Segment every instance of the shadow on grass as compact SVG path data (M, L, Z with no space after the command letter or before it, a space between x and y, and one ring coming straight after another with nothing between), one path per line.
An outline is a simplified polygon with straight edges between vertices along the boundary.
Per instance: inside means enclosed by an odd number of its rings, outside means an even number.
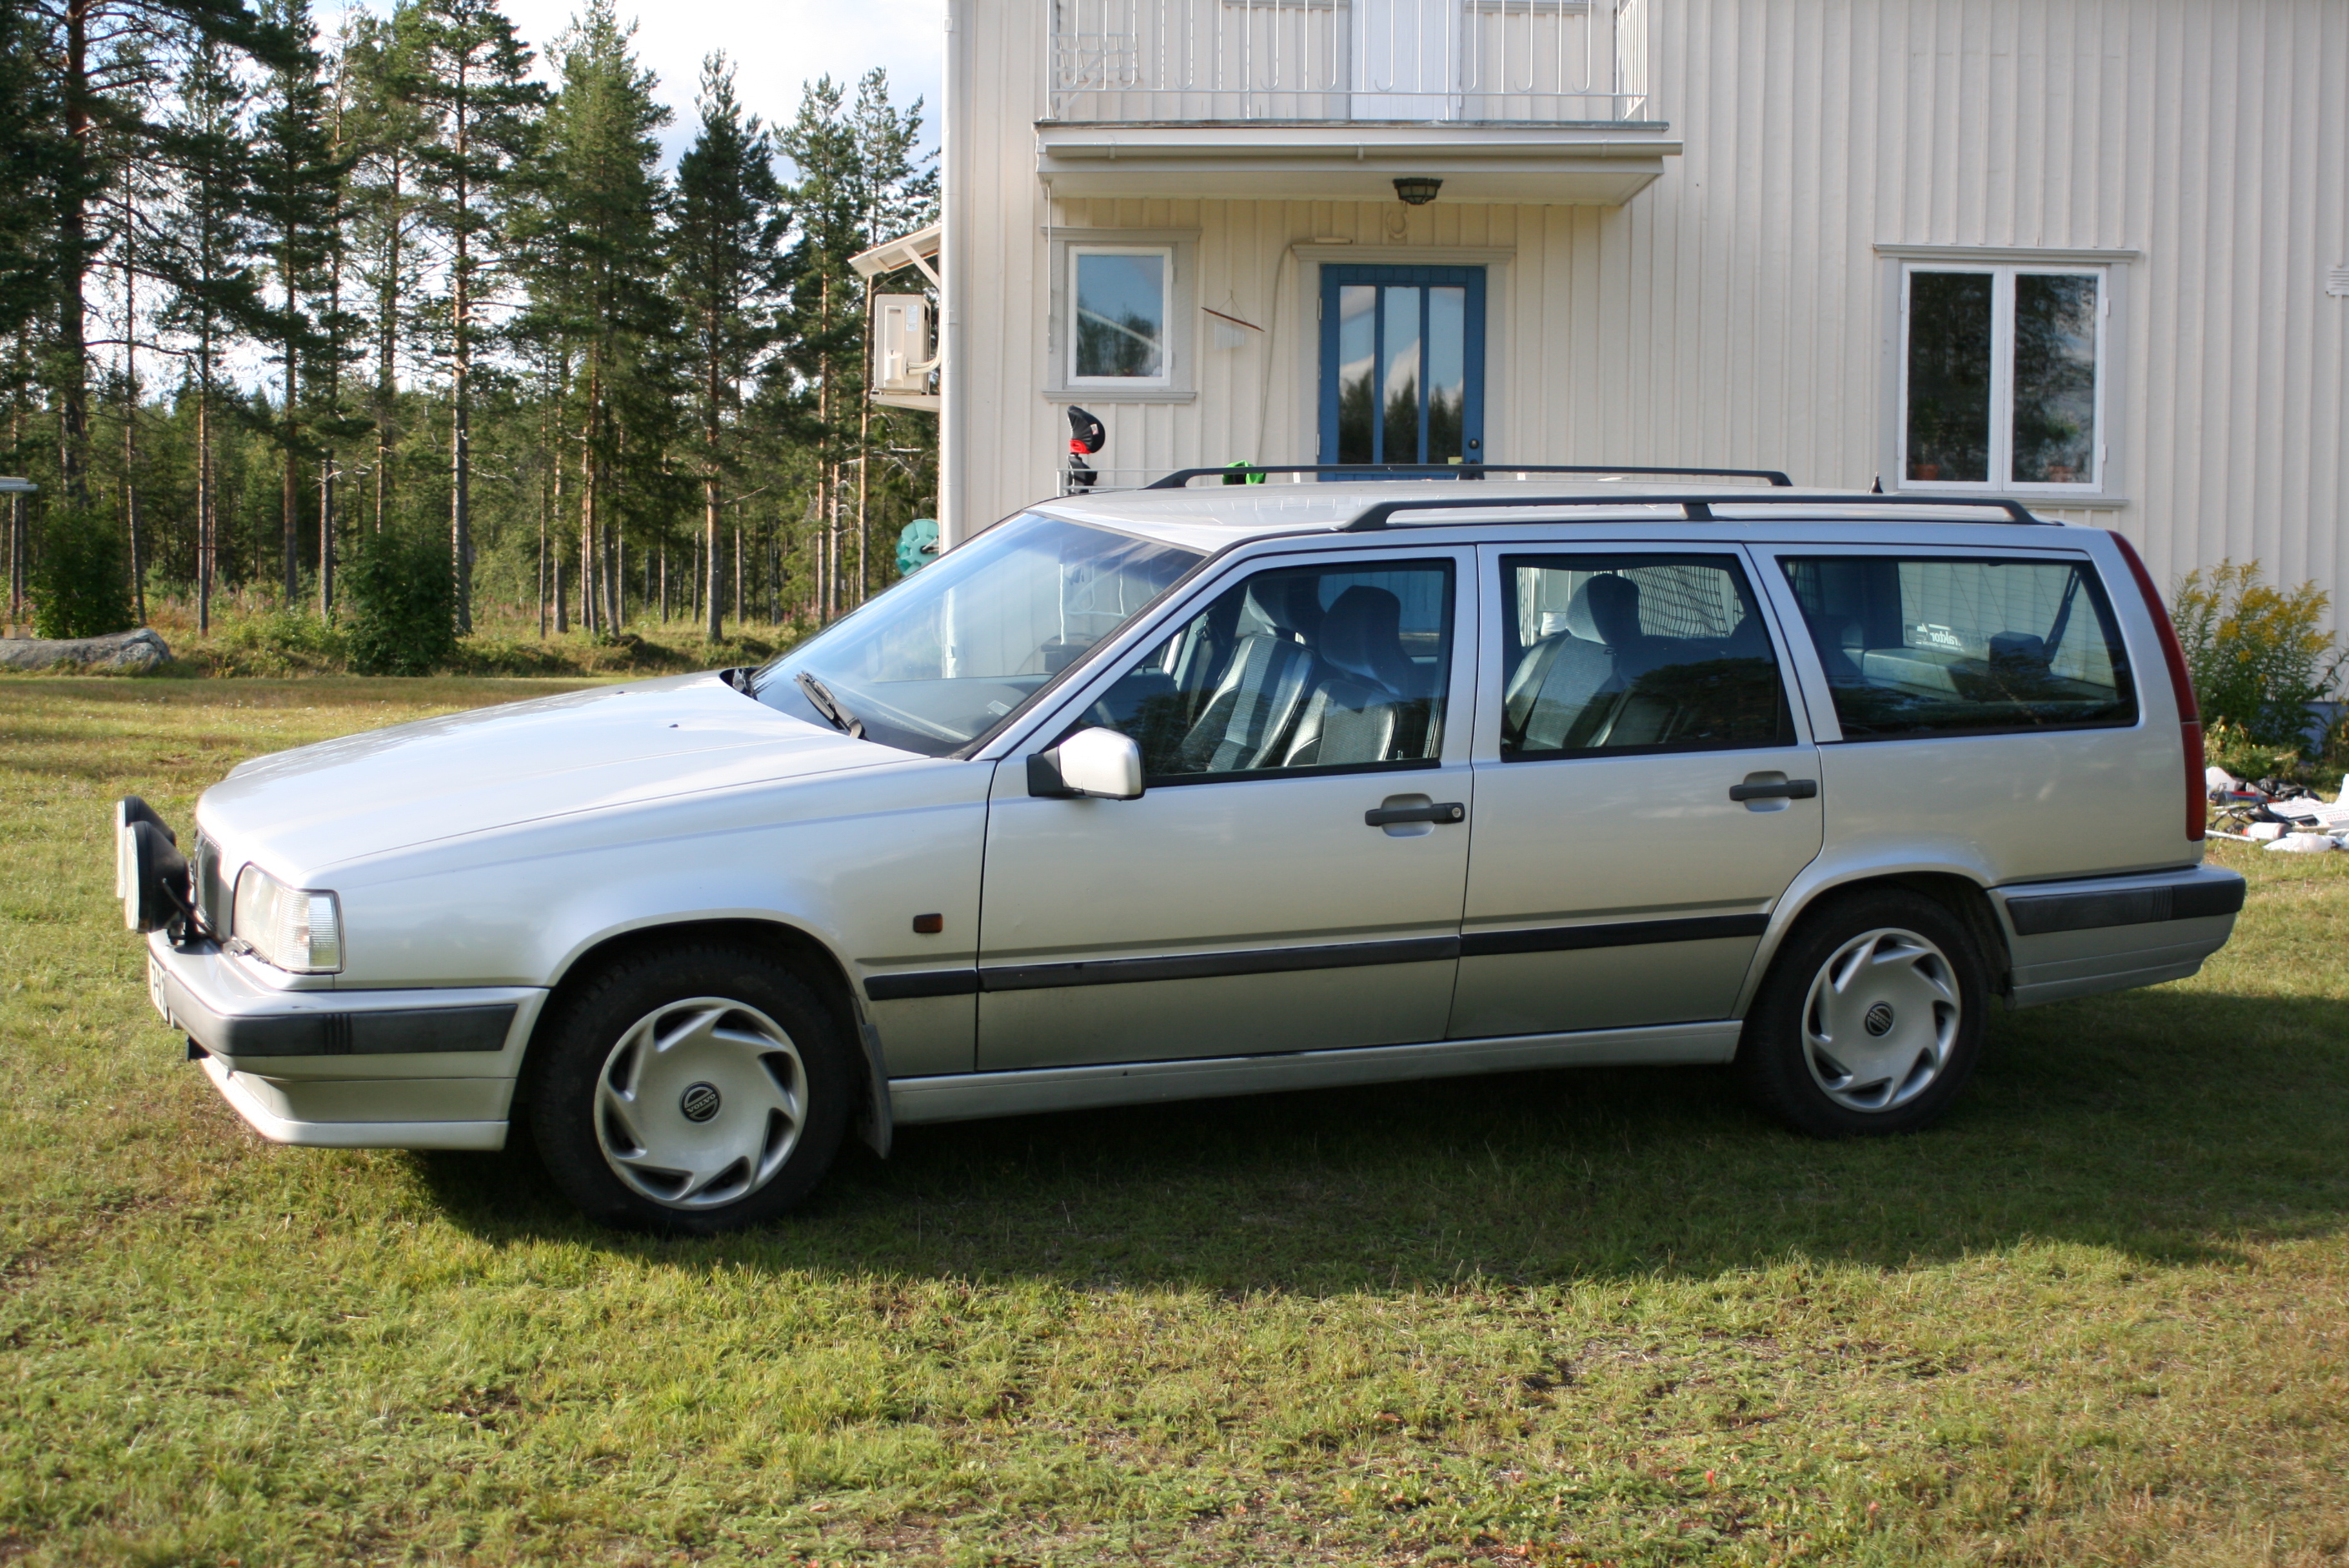
M1799 1256L1891 1267L2036 1240L2094 1243L2153 1262L2228 1257L2239 1244L2338 1232L2349 1219L2349 1167L2337 1158L2349 1120L2349 1002L2217 995L2166 990L2096 999L1996 1018L1984 1066L1948 1121L1918 1137L1823 1144L1790 1135L1749 1109L1721 1069L1567 1070L905 1129L889 1162L854 1150L806 1209L766 1231L702 1242L616 1236L578 1221L526 1156L412 1156L419 1178L453 1222L493 1244L552 1237L689 1265L1248 1291L1441 1288L1476 1278L1513 1282L1630 1275L1704 1277Z

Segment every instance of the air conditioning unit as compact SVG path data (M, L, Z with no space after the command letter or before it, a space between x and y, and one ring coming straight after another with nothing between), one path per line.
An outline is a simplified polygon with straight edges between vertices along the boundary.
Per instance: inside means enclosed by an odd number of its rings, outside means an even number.
M876 294L871 297L873 360L870 387L876 393L923 393L928 391L928 376L936 366L930 301L922 294Z

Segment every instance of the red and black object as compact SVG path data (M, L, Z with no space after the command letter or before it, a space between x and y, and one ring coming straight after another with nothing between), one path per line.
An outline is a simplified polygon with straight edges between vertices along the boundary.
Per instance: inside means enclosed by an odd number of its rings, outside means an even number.
M1086 459L1089 455L1099 453L1106 444L1107 435L1105 426L1099 418L1081 407L1071 405L1066 410L1071 431L1069 448L1068 469L1071 490L1085 490L1093 488L1097 478L1096 471Z

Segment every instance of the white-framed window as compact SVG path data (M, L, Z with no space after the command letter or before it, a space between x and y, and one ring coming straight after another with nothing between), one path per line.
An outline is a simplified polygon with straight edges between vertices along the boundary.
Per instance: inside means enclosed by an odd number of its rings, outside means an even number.
M1936 258L1903 260L1899 274L1894 488L2093 498L2110 493L2114 369L2113 269L2106 265Z
M1175 249L1173 245L1071 244L1066 247L1068 275L1065 289L1066 385L1071 387L1165 387L1174 384L1175 348L1174 341Z

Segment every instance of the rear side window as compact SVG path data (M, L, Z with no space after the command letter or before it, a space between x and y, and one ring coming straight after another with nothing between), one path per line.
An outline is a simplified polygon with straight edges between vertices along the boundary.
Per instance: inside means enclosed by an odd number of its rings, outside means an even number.
M1868 556L1785 559L1783 563L1821 659L1847 741L2128 725L2137 717L2133 684L2111 607L2093 570L2085 562Z
M1792 742L1792 725L1767 633L1737 562L1725 556L1506 556L1502 562L1503 601L1509 613L1501 751L1504 760L1766 747Z

